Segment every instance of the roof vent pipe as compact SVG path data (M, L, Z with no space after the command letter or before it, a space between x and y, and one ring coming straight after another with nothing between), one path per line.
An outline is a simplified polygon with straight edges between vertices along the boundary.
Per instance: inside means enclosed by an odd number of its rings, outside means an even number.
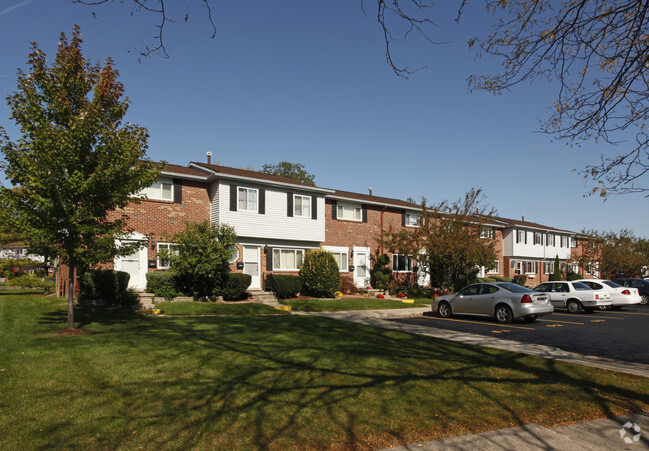
M212 152L206 152L207 158L207 164L211 164L211 162Z
M524 214L522 217L522 220L524 223L525 219Z
M369 187L369 195L372 196L372 192L373 188L371 187Z

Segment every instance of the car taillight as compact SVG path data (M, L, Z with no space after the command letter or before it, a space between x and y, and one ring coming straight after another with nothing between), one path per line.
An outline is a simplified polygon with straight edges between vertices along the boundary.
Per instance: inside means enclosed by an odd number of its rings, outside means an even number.
M595 294L595 300L598 300L599 299L599 295L597 294Z
M621 293L625 295L629 295L631 294L629 290L623 290Z
M520 302L523 303L532 303L532 300L530 296L526 294L525 293L522 297Z

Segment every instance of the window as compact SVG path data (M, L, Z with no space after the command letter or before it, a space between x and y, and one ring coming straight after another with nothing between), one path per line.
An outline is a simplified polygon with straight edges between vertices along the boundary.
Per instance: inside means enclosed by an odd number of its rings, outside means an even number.
M587 262L585 267L586 273L593 275L597 275L598 273L598 262L593 262L595 263L589 262Z
M168 259L162 257L166 257L173 252L177 245L173 243L157 243L157 269L170 269L170 263ZM166 255L160 255L163 254L168 254Z
M570 247L573 247L571 248L577 247L577 239L575 237L571 237L570 240Z
M535 274L537 270L537 262L533 261L524 261L523 264L523 270L525 274Z
M419 215L416 213L405 213L404 224L406 226L416 227L420 224L418 222L419 220Z
M492 267L487 270L487 273L490 274L499 274L500 272L500 264L499 260L494 260L494 263Z
M535 232L534 235L534 244L537 245L542 245L543 243L542 233L540 232Z
M475 284L464 288L457 293L459 295L477 295L480 291L481 284Z
M490 239L494 239L494 229L490 227L481 227L480 230L480 238Z
M273 270L299 270L303 263L304 255L304 250L300 249L279 249L275 248L273 251Z
M337 219L341 219L357 221L362 221L362 208L359 206L354 206L339 204L337 207Z
M294 195L294 204L293 202L294 210L294 217L306 217L311 218L311 196Z
M137 196L145 196L149 199L164 200L173 200L173 183L169 180L161 179L150 186L142 190Z
M227 261L231 264L236 263L239 258L239 251L237 247L233 246L228 248L232 253L230 259Z
M568 237L566 236L561 236L560 239L560 247L568 247L568 240L567 242Z
M517 230L516 233L516 242L519 243L526 243L526 231L522 230Z
M250 188L238 187L238 210L243 211L251 211L258 212L258 189Z
M579 262L575 261L573 261L572 266L572 272L574 273L578 273L579 271Z
M324 246L322 249L332 254L341 272L346 272L349 270L348 265L349 257L348 252L348 248L344 247L330 247Z
M393 272L412 272L413 262L412 256L408 255L396 254L392 254L392 268Z
M549 232L546 236L546 245L549 246L554 246L555 244L555 235L550 233Z
M555 262L544 262L543 265L544 270L544 274L553 274L554 272L554 270Z

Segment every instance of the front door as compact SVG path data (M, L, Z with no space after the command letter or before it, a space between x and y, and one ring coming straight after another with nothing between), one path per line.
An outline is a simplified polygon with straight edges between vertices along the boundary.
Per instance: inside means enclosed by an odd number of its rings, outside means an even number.
M147 259L148 251L145 245L131 254L123 257L118 257L115 259L114 266L116 270L126 272L130 275L128 286L130 288L138 291L142 291L146 289L146 274L148 270L147 265ZM129 244L134 241L124 241L123 244Z
M357 287L367 287L370 282L370 277L369 260L370 254L369 250L354 248L354 282Z
M244 266L243 273L251 276L251 283L249 287L251 289L261 289L260 264L260 246L251 246L243 245L243 260Z

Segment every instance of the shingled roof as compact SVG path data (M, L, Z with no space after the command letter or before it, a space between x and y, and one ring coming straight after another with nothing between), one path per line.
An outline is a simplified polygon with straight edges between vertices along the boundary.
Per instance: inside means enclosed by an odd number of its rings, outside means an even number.
M326 196L332 198L340 198L357 200L370 203L397 206L411 209L420 210L422 209L421 205L414 203L398 199L351 192L339 190L335 190L333 193Z

